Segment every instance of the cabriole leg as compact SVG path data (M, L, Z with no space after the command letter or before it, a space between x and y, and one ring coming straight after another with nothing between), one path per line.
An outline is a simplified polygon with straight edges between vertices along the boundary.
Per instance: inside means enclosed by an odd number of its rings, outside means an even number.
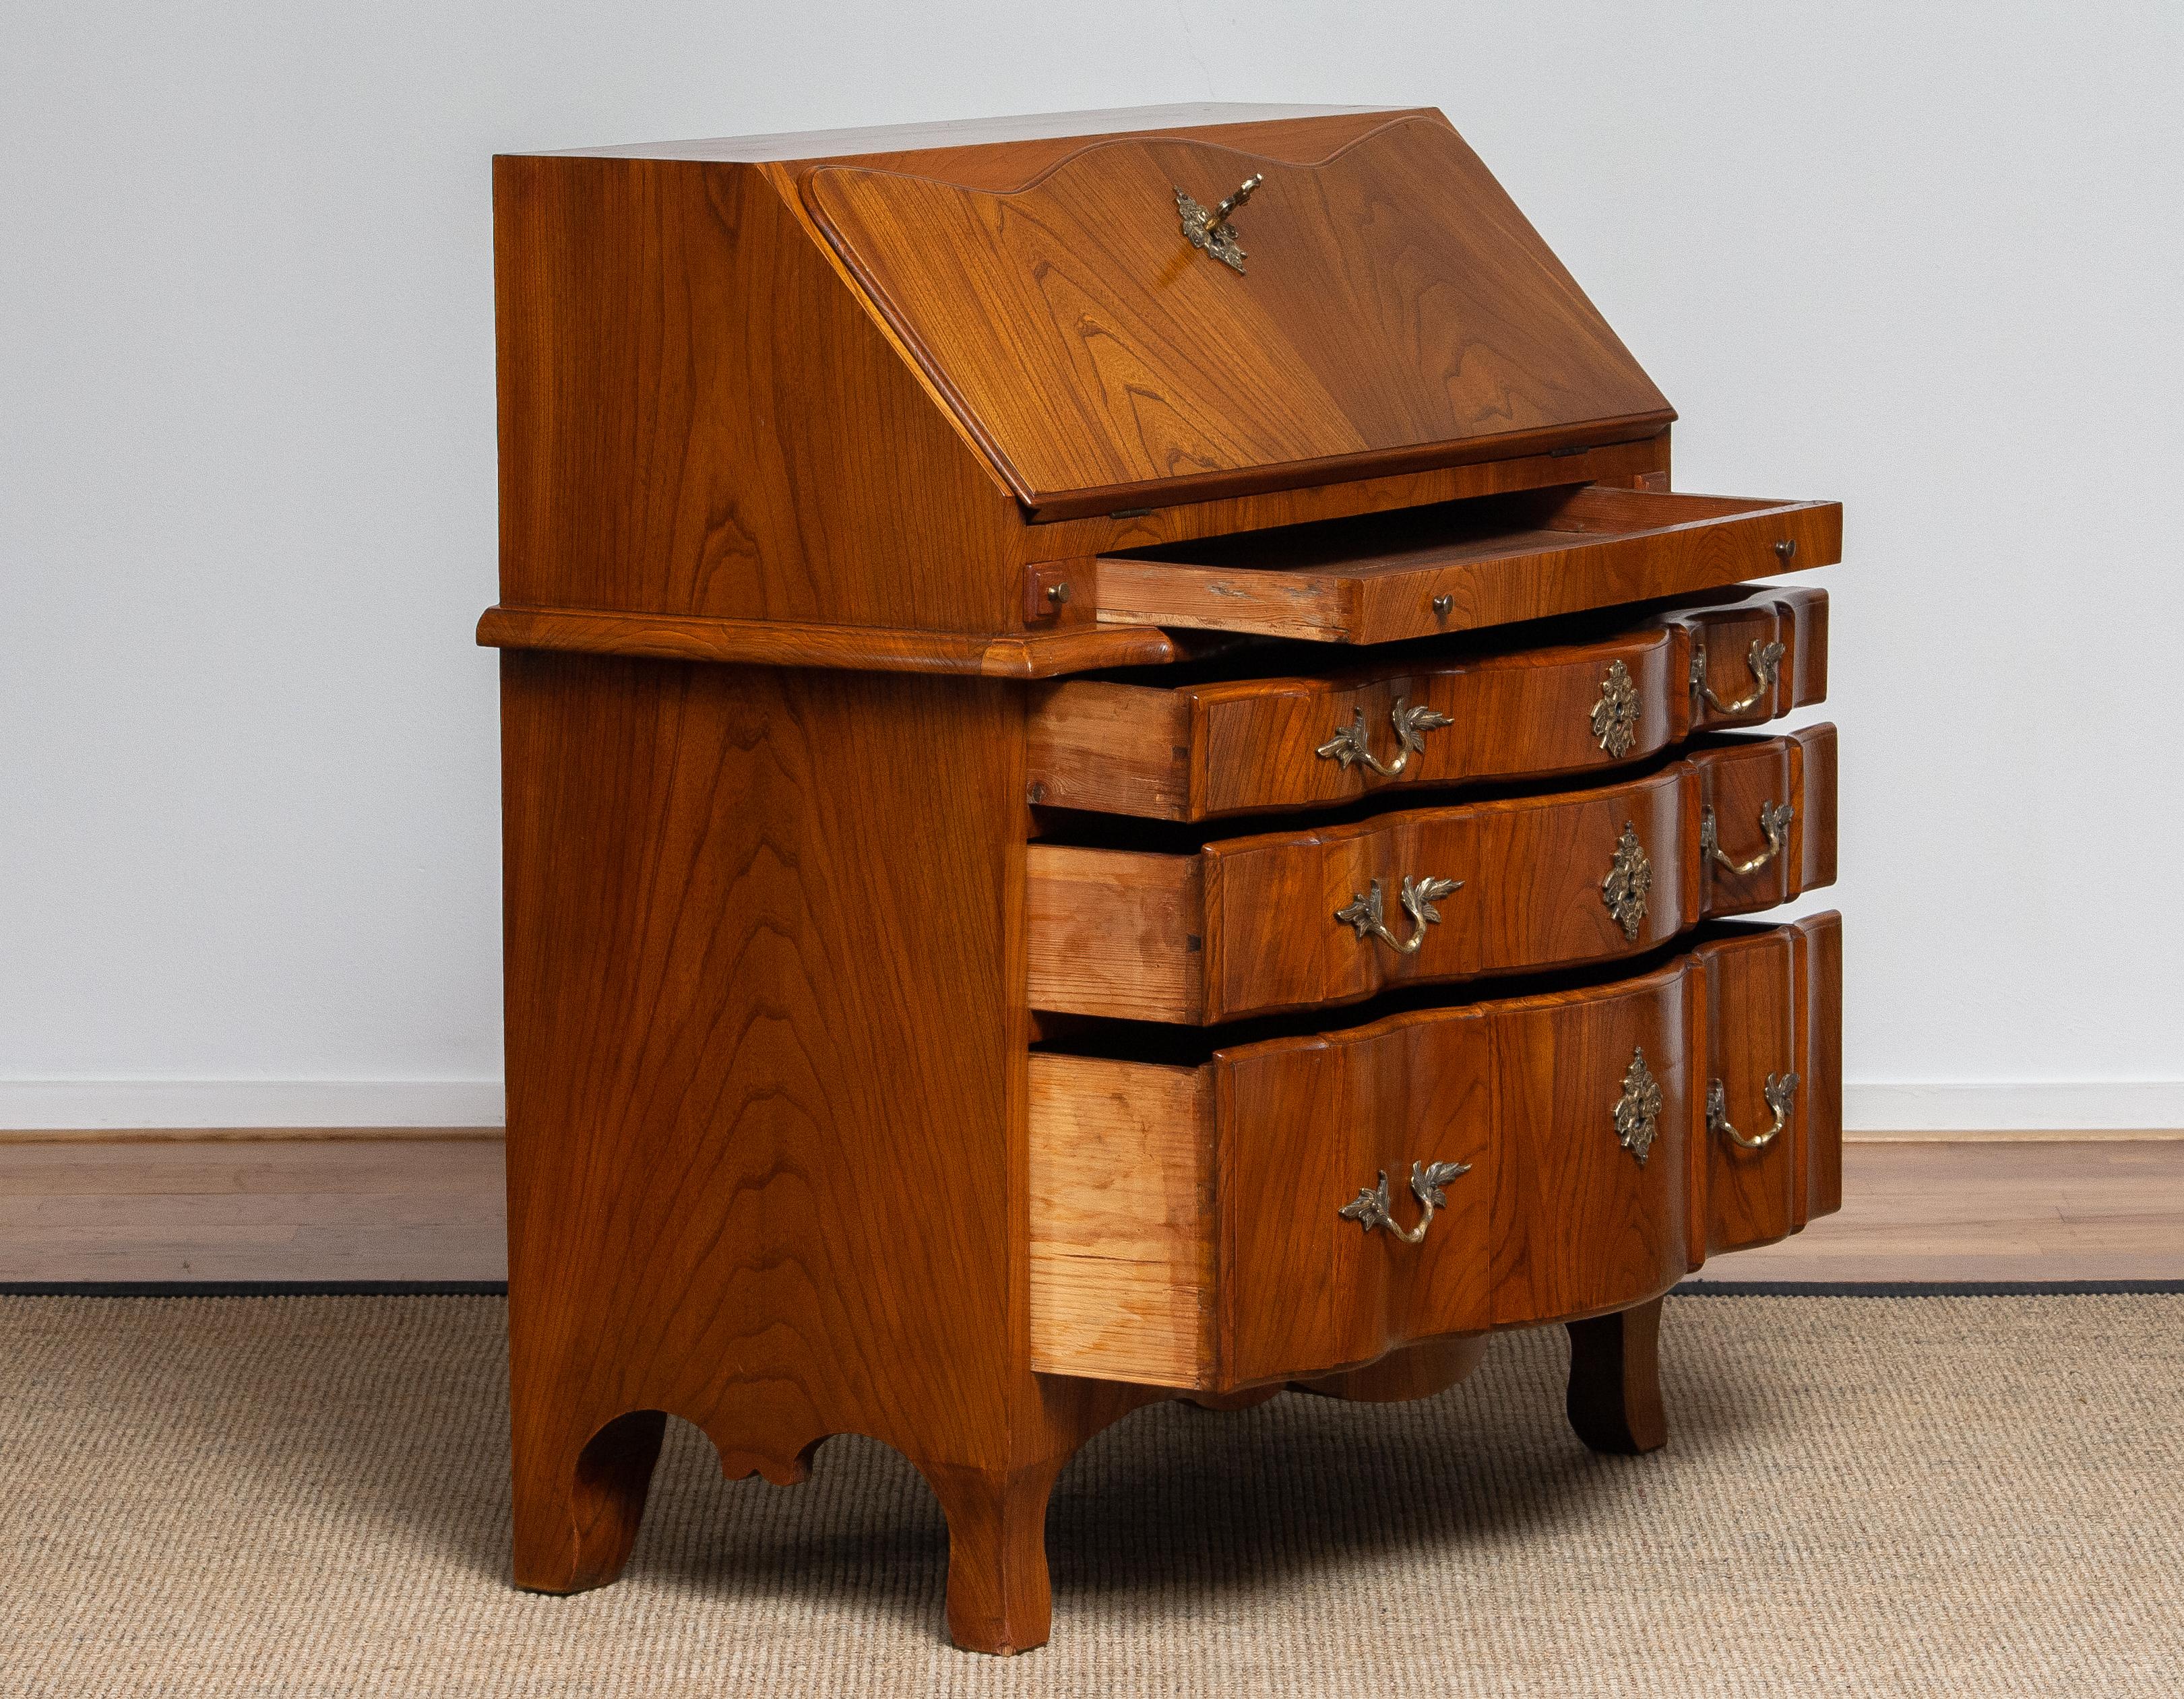
M1588 1446L1603 1452L1635 1455L1659 1448L1666 1441L1666 1430L1658 1372L1658 1341L1662 1300L1658 1298L1630 1309L1568 1324L1572 1353L1566 1408L1572 1427Z
M661 1446L666 1416L657 1410L627 1413L604 1426L583 1447L571 1466L555 1458L531 1456L519 1430L515 1461L514 1576L519 1586L543 1592L571 1593L606 1585L616 1579L628 1557L643 1515L649 1484Z
M989 1471L957 1465L920 1465L942 1505L950 1535L946 1604L948 1627L955 1643L968 1650L1005 1655L1038 1647L1049 1638L1050 1595L1045 1537L1045 1513L1051 1487L1063 1461L1058 1458L1012 1472Z

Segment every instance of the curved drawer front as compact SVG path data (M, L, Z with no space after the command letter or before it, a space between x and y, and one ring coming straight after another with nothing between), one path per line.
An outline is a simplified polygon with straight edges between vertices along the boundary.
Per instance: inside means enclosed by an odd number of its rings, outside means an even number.
M1652 974L1604 987L1398 1015L1356 1030L1220 1050L1195 1069L1039 1052L1031 1057L1032 1363L1041 1370L1214 1390L1336 1372L1421 1339L1597 1313L1658 1295L1715 1246L1759 1242L1834 1206L1837 1143L1837 917L1711 941Z
M1825 725L1780 737L1725 741L1639 780L1587 791L1400 812L1334 828L1228 839L1189 856L1032 845L1028 852L1028 1000L1039 1010L1205 1024L1273 1011L1361 1001L1391 986L1613 960L1653 950L1707 917L1757 913L1835 879L1835 730Z
M1546 777L1609 770L1658 755L1700 730L1757 725L1825 696L1826 597L1820 591L1793 589L1732 603L1653 614L1610 639L1436 663L1415 658L1322 676L1267 678L1170 687L1093 680L1068 681L1034 691L1029 730L1028 794L1035 804L1181 820L1345 803L1390 786Z

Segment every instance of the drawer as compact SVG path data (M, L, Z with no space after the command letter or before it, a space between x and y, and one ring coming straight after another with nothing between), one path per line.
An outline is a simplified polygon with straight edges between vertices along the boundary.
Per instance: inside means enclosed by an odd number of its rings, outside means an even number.
M1189 822L1253 812L1337 806L1390 786L1557 777L1610 769L1651 758L1704 729L1755 725L1825 697L1827 597L1820 591L1790 588L1600 623L1607 633L1512 650L1463 646L1456 639L1415 646L1369 665L1268 676L1209 676L1166 684L1082 679L1033 687L1028 723L1028 797L1034 804Z
M1841 1204L1840 926L1832 914L1806 924L1787 958L1765 932L1723 941L1708 953L1704 1040L1711 1056L1747 1059L1741 1070L1717 1068L1702 1109L1708 1130L1697 1182L1703 1203L1691 1219L1704 1234L1691 1246L1693 1267L1707 1254L1775 1241L1803 1227L1811 1217L1836 1212ZM1781 1064L1767 1058L1797 1056L1797 1084L1785 1091Z
M1780 737L1723 739L1645 776L1594 790L1390 813L1334 827L1228 838L1184 854L1032 844L1028 850L1028 997L1038 1011L1209 1024L1275 1010L1357 1002L1393 986L1607 961L1656 949L1706 918L1758 912L1835 879L1836 730L1824 725Z
M1340 1371L1418 1340L1596 1314L1660 1294L1715 1246L1758 1243L1834 1205L1838 1149L1838 918L1830 913L1780 928L1730 930L1646 974L1602 986L1402 1013L1359 1028L1218 1049L1194 1067L1037 1051L1029 1058L1031 1361L1041 1371L1215 1391Z
M1376 644L1490 627L1703 591L1840 561L1840 505L1703 496L1594 484L1528 491L1382 515L1234 535L1096 559L1096 618L1102 623L1195 628L1340 644Z

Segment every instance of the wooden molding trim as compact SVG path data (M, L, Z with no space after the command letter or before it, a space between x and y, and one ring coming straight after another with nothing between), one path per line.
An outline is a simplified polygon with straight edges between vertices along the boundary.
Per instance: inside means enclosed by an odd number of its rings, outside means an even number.
M481 647L636 656L672 660L1032 680L1112 666L1173 662L1179 651L1165 632L1151 626L1092 626L1046 634L961 633L733 619L704 615L661 615L601 610L495 606L480 619L476 639Z

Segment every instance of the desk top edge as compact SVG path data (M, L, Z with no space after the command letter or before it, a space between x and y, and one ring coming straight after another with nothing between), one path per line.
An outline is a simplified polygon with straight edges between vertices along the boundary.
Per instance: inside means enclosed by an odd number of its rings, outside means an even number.
M476 637L480 647L739 664L948 675L996 679L1036 680L1122 665L1163 663L1178 658L1179 649L1166 631L1148 625L1089 625L1050 632L953 632L584 609L497 605L484 612Z
M900 125L543 150L514 150L518 157L631 158L699 163L763 164L814 160L1033 142L1384 113L1391 115L1424 108L1206 102L1142 107L944 120Z

